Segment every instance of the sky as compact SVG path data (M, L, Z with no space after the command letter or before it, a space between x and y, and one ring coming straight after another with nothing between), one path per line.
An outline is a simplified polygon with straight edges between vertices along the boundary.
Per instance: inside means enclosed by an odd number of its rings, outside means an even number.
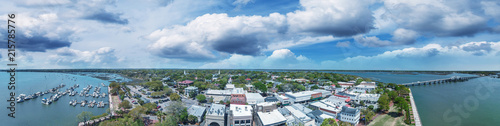
M131 0L93 0L89 1L73 0L19 0L15 1L5 1L0 4L0 23L5 26L0 28L0 43L7 45L7 14L16 14L15 20L16 61L18 69L69 69L92 68L159 68L204 69L319 69L342 70L500 70L500 1L496 0L359 0L145 0L141 1ZM9 64L7 46L0 46L1 64ZM6 65L0 68L7 69Z

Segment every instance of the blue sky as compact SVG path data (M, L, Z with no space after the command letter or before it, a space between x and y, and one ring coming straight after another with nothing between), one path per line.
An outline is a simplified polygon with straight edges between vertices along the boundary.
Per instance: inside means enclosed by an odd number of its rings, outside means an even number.
M428 0L411 1L391 0L154 0L138 1L126 0L122 1L108 0L83 1L67 0L22 0L5 2L0 7L1 15L16 13L17 64L19 69L112 68L144 68L237 69L298 69L383 70L500 70L500 1L446 0L442 1ZM1 63L8 64L6 46L0 46ZM6 38L7 30L3 27L0 33L0 38ZM7 24L7 15L0 18L0 24ZM6 39L1 39L0 43L6 43Z

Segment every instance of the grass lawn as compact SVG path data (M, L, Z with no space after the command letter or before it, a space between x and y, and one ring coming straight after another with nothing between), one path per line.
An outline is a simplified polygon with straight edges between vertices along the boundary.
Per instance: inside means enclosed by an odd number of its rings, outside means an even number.
M397 111L394 107L390 107L389 113L387 114L381 115L371 122L370 123L368 126L407 126L409 125L405 124L403 120L404 116L397 116Z

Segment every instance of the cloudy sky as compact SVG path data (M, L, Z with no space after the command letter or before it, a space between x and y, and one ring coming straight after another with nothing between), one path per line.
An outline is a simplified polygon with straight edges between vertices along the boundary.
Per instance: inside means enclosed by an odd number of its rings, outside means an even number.
M5 1L0 4L0 23L5 26L0 28L0 42L7 46L7 14L16 13L16 58L19 69L110 68L187 68L196 69L200 68L227 69L319 69L390 70L500 70L500 4L499 0L486 1L466 0L380 0L146 0L142 1L128 0L117 1L113 0L20 0L16 1ZM8 64L6 46L0 46L1 64Z

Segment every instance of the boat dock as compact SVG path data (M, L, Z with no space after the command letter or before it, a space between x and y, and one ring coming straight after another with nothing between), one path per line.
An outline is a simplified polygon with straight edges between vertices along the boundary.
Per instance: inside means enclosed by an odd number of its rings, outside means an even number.
M409 89L410 91L409 95L410 97L411 105L413 113L413 119L416 121L411 123L414 123L415 125L416 126L422 126L422 125L418 112L417 107L414 100L411 89Z

